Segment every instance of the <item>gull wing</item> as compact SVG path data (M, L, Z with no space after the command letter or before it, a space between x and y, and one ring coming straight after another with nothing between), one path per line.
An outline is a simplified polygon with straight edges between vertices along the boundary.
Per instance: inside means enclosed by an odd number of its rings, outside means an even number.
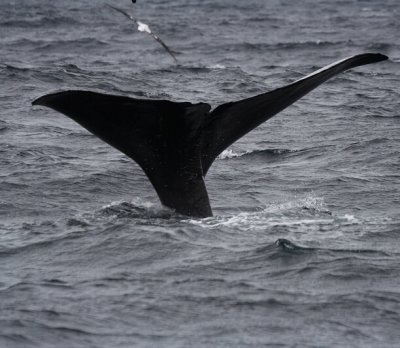
M138 30L141 32L145 32L151 36L161 45L174 60L176 62L177 62L177 58L176 57L170 48L166 45L164 41L161 40L159 36L154 33L147 24L139 21L133 17L128 13L125 11L121 9L108 4L107 5L107 6L116 11L122 14L132 21L138 26Z

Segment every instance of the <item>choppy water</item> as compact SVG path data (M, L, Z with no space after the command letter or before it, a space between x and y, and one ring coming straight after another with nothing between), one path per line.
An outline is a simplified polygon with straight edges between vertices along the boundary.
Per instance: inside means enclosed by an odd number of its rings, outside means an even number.
M400 96L400 5L397 0L379 1L261 1L139 0L135 7L128 0L116 3L150 25L177 53L178 67L154 40L134 30L129 20L105 7L106 0L1 0L0 13L0 347L397 347L400 339L400 160ZM48 109L30 107L31 100L53 90L80 88L133 96L219 104L276 88L343 57L369 51L388 54L390 61L354 69L330 81L235 144L215 162L206 179L215 217L204 219L184 219L161 207L148 181L137 165L63 116Z

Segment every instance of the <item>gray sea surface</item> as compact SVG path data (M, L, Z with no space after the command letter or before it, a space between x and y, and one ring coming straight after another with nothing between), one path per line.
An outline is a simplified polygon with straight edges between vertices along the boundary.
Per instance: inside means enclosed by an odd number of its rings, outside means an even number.
M399 0L303 1L154 0L140 1L73 0L0 0L0 347L68 347L399 347L400 337L400 6ZM335 77L240 140L219 156L205 179L215 216L199 220L182 217L161 206L151 185L137 164L65 117L49 109L30 106L33 99L47 93L67 89L84 89L142 98L211 103L213 107L280 87L339 59L362 52L378 52L389 55L389 61L354 69ZM138 32L128 19L105 6L107 2L124 9L150 26L177 54L178 65L151 36Z

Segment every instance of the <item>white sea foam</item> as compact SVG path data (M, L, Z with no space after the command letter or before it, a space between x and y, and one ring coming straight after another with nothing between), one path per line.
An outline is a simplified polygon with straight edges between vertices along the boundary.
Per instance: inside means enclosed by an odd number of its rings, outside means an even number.
M192 223L207 228L214 228L224 226L234 227L243 230L265 229L269 227L280 226L313 225L332 224L334 220L326 206L323 198L310 195L309 196L284 202L270 204L263 209L255 212L242 212L235 215L219 216L207 218L199 220L188 220Z
M238 152L234 152L233 150L229 149L225 150L216 158L221 160L226 159L240 157L251 152L252 151Z
M226 69L226 66L225 66L221 64L213 64L215 65L211 65L207 68L212 69Z
M171 216L174 212L173 210L169 208L164 206L160 203L151 202L138 198L134 198L129 202L121 200L122 201L114 201L109 204L104 206L100 209L100 213L104 215L110 216L123 217L130 217L134 218L139 217L146 217L150 218L165 217Z
M351 224L359 224L360 222L360 220L353 215L349 214L345 214L341 219L344 223Z

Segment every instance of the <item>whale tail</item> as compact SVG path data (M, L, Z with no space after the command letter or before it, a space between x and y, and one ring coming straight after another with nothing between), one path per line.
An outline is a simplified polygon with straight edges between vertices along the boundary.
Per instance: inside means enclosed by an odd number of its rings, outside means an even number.
M47 106L66 115L103 140L119 150L137 162L147 175L163 204L185 215L199 217L211 216L212 213L204 181L204 177L215 159L221 152L241 137L285 108L330 78L341 72L354 67L384 60L386 56L379 54L364 54L351 57L323 68L293 83L273 91L239 101L222 104L211 112L211 106L206 103L193 104L188 102L178 103L165 100L144 100L85 91L65 91L42 96L31 104Z

